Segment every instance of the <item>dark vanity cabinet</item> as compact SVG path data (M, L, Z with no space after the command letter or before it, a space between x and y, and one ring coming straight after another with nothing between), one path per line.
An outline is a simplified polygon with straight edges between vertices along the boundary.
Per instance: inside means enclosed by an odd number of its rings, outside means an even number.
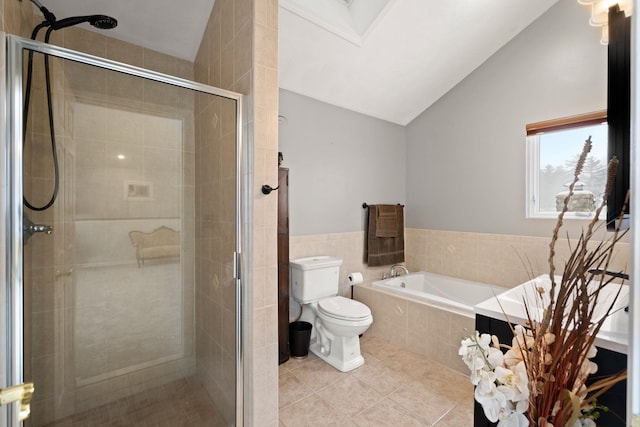
M616 427L624 427L626 414L626 381L621 381L599 398L597 403L610 408L607 413L601 411L601 415L597 422L597 426ZM598 348L597 356L592 360L598 365L598 372L592 376L595 381L600 377L619 373L625 370L627 366L627 355L604 348ZM501 343L510 345L513 337L511 330L505 321L478 314L476 314L476 329L480 334L485 333L496 335ZM474 402L474 427L482 427L495 426L495 423L491 423L486 419L482 407L478 402Z

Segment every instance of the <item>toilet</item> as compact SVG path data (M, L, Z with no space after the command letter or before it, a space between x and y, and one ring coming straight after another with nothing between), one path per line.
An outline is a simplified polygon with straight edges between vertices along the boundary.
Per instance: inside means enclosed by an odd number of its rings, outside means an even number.
M297 259L290 261L291 276L291 297L300 304L302 308L299 320L308 322L313 325L310 344L310 351L329 364L342 372L347 372L363 365L364 361L360 351L359 335L366 331L373 322L371 310L363 303L343 297L337 296L339 284L339 271L343 259L329 256L317 256Z

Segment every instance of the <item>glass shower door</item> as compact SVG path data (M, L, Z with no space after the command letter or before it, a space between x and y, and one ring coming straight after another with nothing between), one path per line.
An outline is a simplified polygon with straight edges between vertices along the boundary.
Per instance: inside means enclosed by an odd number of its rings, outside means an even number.
M22 251L13 279L16 294L22 293L23 325L13 330L22 336L23 380L36 384L27 425L235 425L239 407L236 403L240 332L237 327L239 286L236 258L239 252L238 189L240 99L238 95L159 74L15 38L16 59L22 59L22 70L12 74L15 81L23 80L22 95L28 99L28 119L24 128L24 146L14 132L13 152L22 159L20 178L13 181L26 200L11 200L26 232L22 236ZM26 68L29 63L27 49L33 49L33 78L27 90ZM48 84L44 72L44 55L48 55L50 75ZM51 109L47 100L47 86L51 87ZM16 114L16 125L23 114Z

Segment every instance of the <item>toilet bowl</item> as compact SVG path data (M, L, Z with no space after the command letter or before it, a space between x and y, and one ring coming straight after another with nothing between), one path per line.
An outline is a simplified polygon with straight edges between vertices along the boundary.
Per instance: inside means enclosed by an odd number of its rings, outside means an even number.
M302 309L299 320L308 322L313 325L310 344L310 351L335 368L343 372L347 372L360 366L365 362L360 351L359 335L366 331L373 322L373 318L370 309L361 302L338 296L338 273L342 260L337 258L325 256L320 256L299 259L291 261L291 272L292 298L301 305Z
M339 296L333 296L307 305L307 312L313 313L312 331L315 330L315 334L312 333L310 351L337 369L343 372L348 372L364 364L364 360L360 350L359 335L365 332L373 322L373 318L370 309L362 303Z

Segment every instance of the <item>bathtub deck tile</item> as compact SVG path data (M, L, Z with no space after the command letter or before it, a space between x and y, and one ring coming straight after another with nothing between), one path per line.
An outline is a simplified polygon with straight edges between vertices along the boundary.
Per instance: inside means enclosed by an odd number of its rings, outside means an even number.
M281 366L281 388L280 425L286 427L308 425L329 425L352 426L415 426L458 427L473 425L473 389L467 376L446 367L423 356L401 348L381 338L366 333L361 339L361 350L366 362L363 366L348 373L339 372L312 354L306 359L291 360ZM300 399L290 398L292 384L297 387L301 384L308 389Z

